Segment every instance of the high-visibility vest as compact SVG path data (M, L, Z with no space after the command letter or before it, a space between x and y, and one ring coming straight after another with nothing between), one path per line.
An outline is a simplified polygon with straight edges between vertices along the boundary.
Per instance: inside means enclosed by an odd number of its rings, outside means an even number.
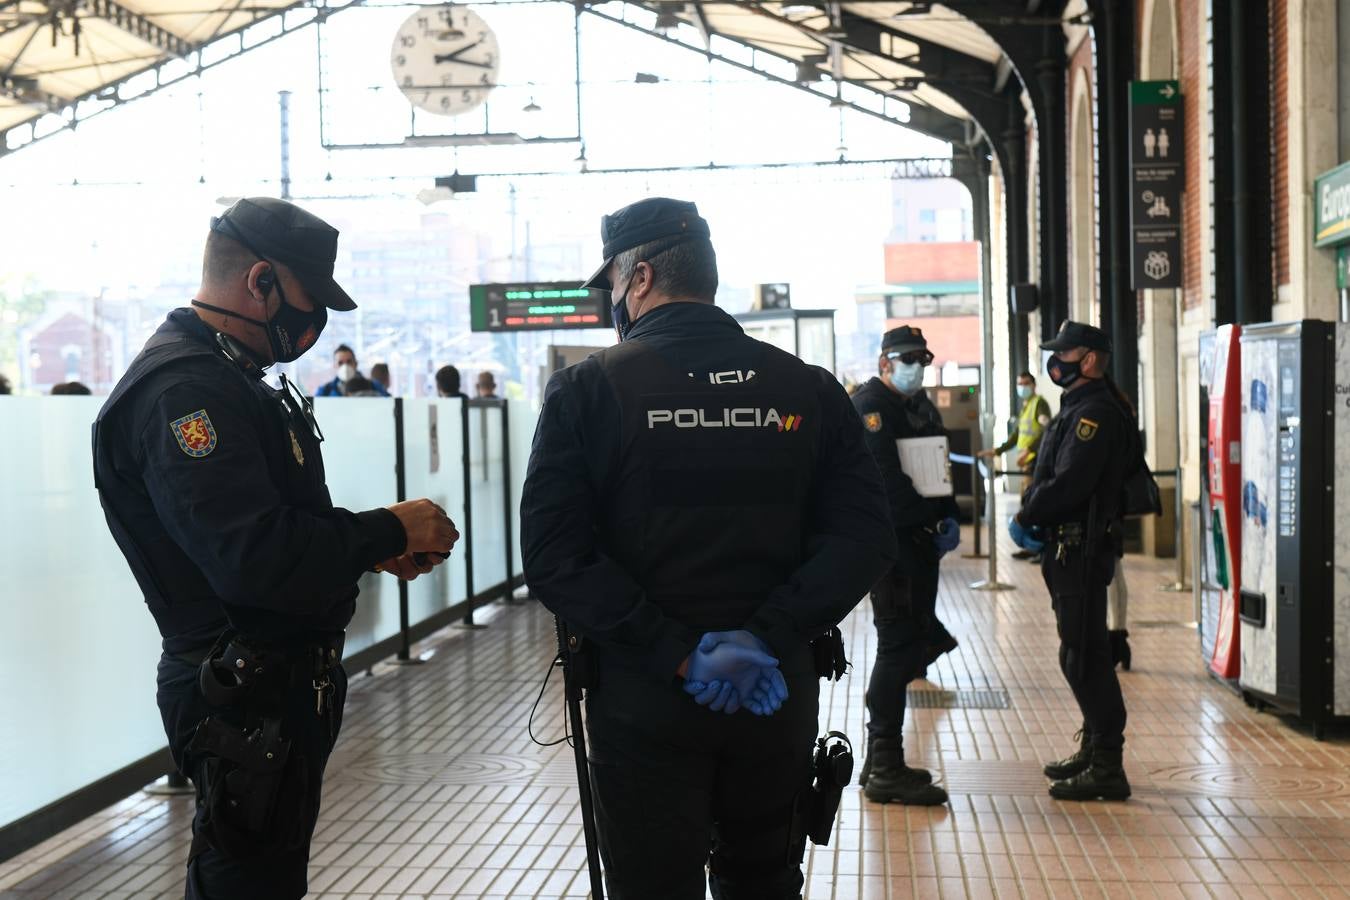
M1041 422L1042 416L1049 418L1048 402L1038 394L1033 394L1024 401L1019 413L1017 427L1017 449L1029 453L1029 462L1035 459L1035 452L1044 430L1044 426Z

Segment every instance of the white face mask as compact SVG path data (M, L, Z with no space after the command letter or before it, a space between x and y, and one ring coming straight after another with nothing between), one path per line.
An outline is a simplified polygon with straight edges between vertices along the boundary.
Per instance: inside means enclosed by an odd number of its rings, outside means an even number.
M891 383L901 394L912 394L922 386L924 366L920 363L905 364L897 360L893 363L893 367L890 377Z
M339 380L344 382L349 381L356 375L356 367L352 364L343 364L338 367L337 372Z

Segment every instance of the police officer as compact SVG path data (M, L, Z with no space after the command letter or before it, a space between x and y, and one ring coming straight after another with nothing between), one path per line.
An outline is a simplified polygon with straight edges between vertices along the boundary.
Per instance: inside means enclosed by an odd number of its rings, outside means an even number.
M861 439L861 424L832 375L745 335L733 318L713 305L718 275L708 225L692 203L652 197L603 218L604 264L586 284L611 291L618 344L552 376L547 386L522 498L522 546L526 578L535 596L593 645L598 673L586 700L590 756L601 854L613 898L703 898L705 874L717 898L797 898L803 883L800 864L804 842L791 828L794 799L810 783L810 757L817 726L818 688L809 642L842 620L895 554L877 473Z
M934 360L920 329L904 325L887 331L882 339L878 373L853 394L853 403L862 419L866 443L879 467L899 549L897 561L872 588L871 595L878 645L866 695L868 715L867 756L859 779L869 800L917 805L937 805L947 802L946 791L932 783L931 772L905 764L902 736L908 684L920 676L928 662L930 636L935 629L939 559L960 544L955 497L922 497L900 465L897 440L945 435L940 419L923 391L923 370Z
M359 575L374 567L411 580L438 561L421 553L448 553L459 534L441 509L426 499L356 513L333 507L325 482L319 431L308 402L282 375L283 391L272 390L262 379L266 366L295 360L316 342L331 310L350 311L356 305L332 278L338 232L319 218L287 202L268 198L243 198L213 222L206 244L202 285L190 307L172 310L110 395L94 426L94 475L110 530L132 569L163 638L157 697L174 761L194 782L198 796L185 890L188 898L299 898L306 893L309 844L318 814L322 774L341 722L347 679L340 663L344 629L353 615Z
M1059 664L1081 710L1083 723L1078 751L1045 767L1052 797L1071 800L1127 799L1131 791L1121 763L1126 712L1111 653L1106 624L1106 591L1115 569L1115 546L1122 484L1133 441L1138 439L1133 423L1106 377L1112 348L1108 335L1092 326L1066 320L1055 338L1040 345L1053 353L1045 367L1052 381L1064 390L1061 409L1044 436L1032 483L1014 520L1022 527L1041 526L1048 532L1041 571L1052 598L1060 641Z

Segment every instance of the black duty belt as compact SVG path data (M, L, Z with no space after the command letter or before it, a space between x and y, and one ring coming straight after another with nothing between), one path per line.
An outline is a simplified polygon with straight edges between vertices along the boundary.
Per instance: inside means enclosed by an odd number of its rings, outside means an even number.
M1070 523L1054 527L1051 532L1052 538L1055 542L1070 546L1079 545L1083 543L1087 533L1085 526L1080 523Z

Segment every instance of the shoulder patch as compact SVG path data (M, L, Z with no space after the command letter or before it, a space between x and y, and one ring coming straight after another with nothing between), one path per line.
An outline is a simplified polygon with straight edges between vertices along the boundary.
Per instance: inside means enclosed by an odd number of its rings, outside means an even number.
M1099 427L1099 423L1086 417L1081 417L1078 421L1075 432L1077 438L1083 441L1091 441L1096 435Z
M863 417L864 425L867 431L875 433L880 431L882 426L881 414L878 412L868 412Z
M216 448L218 440L216 431L205 409L201 409L168 423L170 428L183 452L190 457L199 458L207 456Z

